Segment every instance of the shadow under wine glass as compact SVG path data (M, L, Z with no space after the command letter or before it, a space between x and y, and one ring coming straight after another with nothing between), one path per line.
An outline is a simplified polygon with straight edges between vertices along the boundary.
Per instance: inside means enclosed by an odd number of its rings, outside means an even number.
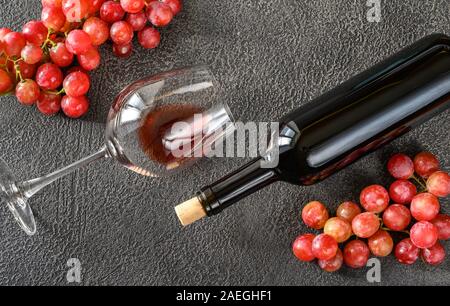
M5 162L0 158L0 200L5 202L21 227L29 235L36 234L36 226L33 214L27 200L47 185L68 174L95 161L105 158L113 158L126 167L142 175L156 177L167 176L190 165L202 157L207 149L234 132L235 128L231 112L225 103L215 103L217 88L215 80L209 70L203 65L164 72L135 82L127 87L118 95L109 112L105 132L105 145L97 152L66 167L44 176L23 182L17 182Z

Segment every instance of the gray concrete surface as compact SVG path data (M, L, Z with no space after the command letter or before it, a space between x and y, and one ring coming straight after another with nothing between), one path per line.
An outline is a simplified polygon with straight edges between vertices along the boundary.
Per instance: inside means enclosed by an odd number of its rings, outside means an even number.
M323 273L317 265L300 263L291 255L290 246L297 234L309 231L298 219L302 204L312 199L318 199L328 204L333 212L340 201L357 198L360 189L366 184L390 182L383 165L391 152L404 151L412 154L423 149L431 150L441 158L446 169L450 170L449 132L450 120L448 112L435 118L411 133L318 185L305 188L279 183L257 193L213 219L205 220L187 228L180 228L172 207L188 197L201 186L211 182L243 163L242 159L206 160L187 172L167 179L149 179L135 174L110 161L101 162L67 177L35 196L31 202L37 218L39 233L30 238L18 229L6 207L0 207L0 285L66 285L67 259L78 258L82 265L82 285L367 285L366 270L351 270L346 268L335 274ZM308 101L401 48L430 33L439 32L450 34L450 1L383 0L381 23L369 23L366 19L366 0L313 0L209 1L187 0L183 11L169 27L163 30L161 47L153 51L144 51L137 46L132 57L124 61L112 56L110 44L102 48L102 67L92 74L93 86L89 94L92 104L91 112L82 120L71 120L62 116L46 118L32 108L21 107L14 98L0 98L0 155L23 180L46 173L95 151L102 144L104 123L110 103L121 88L133 80L170 68L196 64L209 64L221 85L222 98L229 103L238 117L250 120L271 120ZM438 267L431 267L419 262L412 266L401 266L393 256L381 260L382 285L450 285L449 261ZM40 15L40 0L0 0L1 25L18 29L27 21ZM446 212L450 213L448 200L442 203Z

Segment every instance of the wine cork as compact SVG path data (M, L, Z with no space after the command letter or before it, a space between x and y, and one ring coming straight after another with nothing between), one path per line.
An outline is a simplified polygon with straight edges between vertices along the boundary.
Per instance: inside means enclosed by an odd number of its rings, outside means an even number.
M194 198L182 203L175 207L176 213L182 225L186 226L199 220L207 215L202 205L197 197Z

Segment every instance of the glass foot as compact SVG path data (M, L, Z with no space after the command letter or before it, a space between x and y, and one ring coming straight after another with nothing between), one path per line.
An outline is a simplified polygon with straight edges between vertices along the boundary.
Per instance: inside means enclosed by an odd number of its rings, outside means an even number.
M21 194L16 184L16 181L9 168L5 162L0 158L0 200L1 204L6 204L12 213L15 219L23 230L30 236L36 234L36 225L33 213L30 207L27 202L27 198Z

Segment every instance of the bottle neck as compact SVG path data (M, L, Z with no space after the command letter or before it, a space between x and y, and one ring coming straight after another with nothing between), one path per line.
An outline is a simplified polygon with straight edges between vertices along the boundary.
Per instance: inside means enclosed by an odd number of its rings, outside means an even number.
M261 167L261 159L258 158L253 160L241 168L225 177L213 184L202 189L197 195L208 216L211 216L221 212L221 211L234 203L274 182L279 180L279 175L276 169L272 168L265 168Z

